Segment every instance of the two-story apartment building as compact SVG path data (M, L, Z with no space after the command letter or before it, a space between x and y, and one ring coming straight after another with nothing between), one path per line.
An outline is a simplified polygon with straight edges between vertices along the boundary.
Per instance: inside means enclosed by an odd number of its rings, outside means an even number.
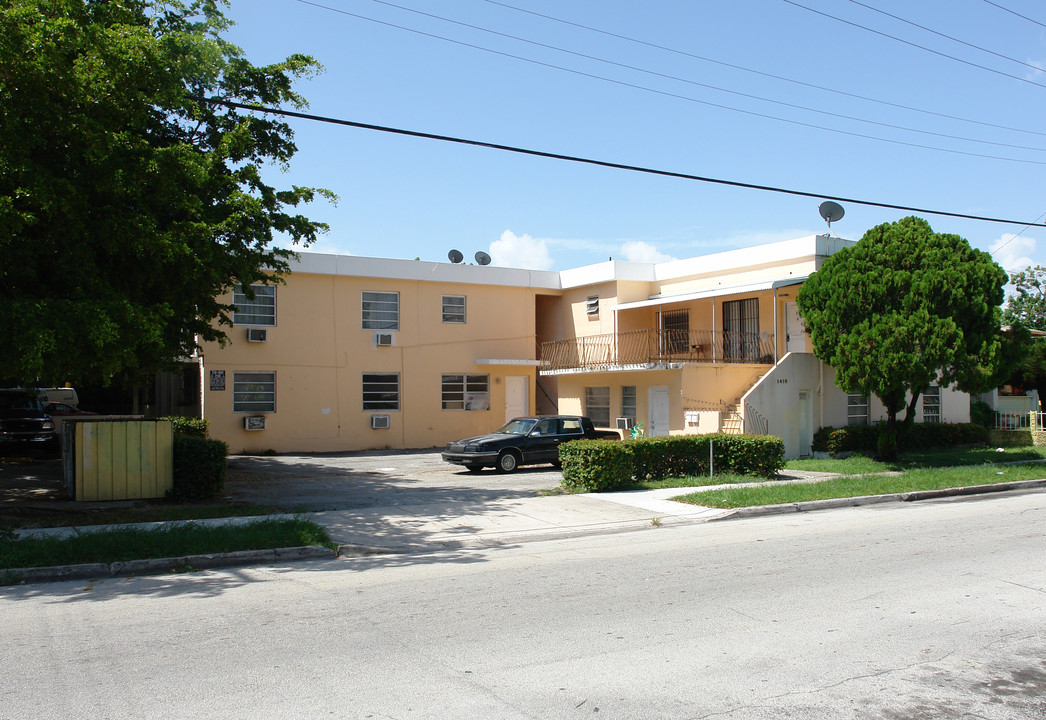
M208 345L204 350L204 409L213 436L228 442L232 451L316 452L376 448L423 448L490 431L516 415L558 413L587 413L603 428L641 424L648 435L729 431L776 434L785 440L788 457L808 454L814 431L821 426L874 422L883 412L874 401L840 392L833 383L833 370L814 358L794 300L800 285L829 255L852 242L824 235L662 263L609 262L558 272L303 253L283 285L258 290L253 301L239 293L232 299L238 307L228 346ZM935 387L921 403L925 419L955 422L969 420L967 395Z

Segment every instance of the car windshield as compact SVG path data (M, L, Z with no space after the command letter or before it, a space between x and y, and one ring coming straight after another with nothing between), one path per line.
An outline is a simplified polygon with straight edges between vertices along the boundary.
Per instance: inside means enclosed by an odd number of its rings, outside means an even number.
M0 409L7 410L20 410L37 409L36 402L31 396L23 393L4 392L6 393L0 393Z
M537 421L533 419L514 419L495 431L498 434L525 435L529 433Z

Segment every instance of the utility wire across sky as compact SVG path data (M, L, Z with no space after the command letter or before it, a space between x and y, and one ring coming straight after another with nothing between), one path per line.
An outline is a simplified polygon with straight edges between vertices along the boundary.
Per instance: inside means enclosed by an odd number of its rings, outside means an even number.
M192 100L242 110L260 112L386 133L485 148L526 155L654 175L803 197L849 203L858 205L955 218L1029 227L1046 227L1046 223L1014 220L908 206L784 188L701 176L697 175L550 152L482 141L365 123L270 107L236 102L223 99L198 96L190 96Z

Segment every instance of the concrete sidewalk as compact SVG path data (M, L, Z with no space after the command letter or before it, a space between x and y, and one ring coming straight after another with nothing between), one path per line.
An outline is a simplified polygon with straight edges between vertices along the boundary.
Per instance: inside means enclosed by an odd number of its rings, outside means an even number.
M480 509L441 504L367 508L313 513L311 517L324 526L347 555L356 552L415 552L423 550L494 546L538 539L619 532L675 522L690 522L724 516L733 511L706 508L674 502L666 499L696 490L690 487L659 490L612 493L518 497L489 501Z
M292 548L137 561L107 565L71 566L14 571L26 583L117 575L160 574L178 567L200 568L258 564L278 564L305 559L378 554L400 554L515 545L530 541L634 531L649 528L773 514L782 514L890 502L902 502L954 496L1046 488L1046 479L1002 484L876 496L856 497L729 510L703 507L672 501L673 497L724 486L687 487L570 495L519 495L475 501L442 500L438 502L380 506L302 513L324 527L339 547L337 553L326 548ZM84 526L76 528L55 528L19 531L18 536L40 535L67 536L100 531L114 526ZM197 524L248 523L268 518L294 515L263 516L184 521ZM815 482L831 475L824 473L793 473L791 478L771 482ZM165 523L146 523L134 527L154 527Z

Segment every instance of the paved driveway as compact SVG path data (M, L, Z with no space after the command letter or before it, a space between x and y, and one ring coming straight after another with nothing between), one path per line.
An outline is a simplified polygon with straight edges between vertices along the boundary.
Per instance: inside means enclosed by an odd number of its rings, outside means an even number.
M234 500L267 504L290 510L315 511L441 503L482 502L508 498L533 497L540 490L559 487L562 473L550 466L525 467L513 474L499 474L489 469L475 474L442 461L438 450L420 451L389 451L326 455L232 456L229 461L225 494Z

